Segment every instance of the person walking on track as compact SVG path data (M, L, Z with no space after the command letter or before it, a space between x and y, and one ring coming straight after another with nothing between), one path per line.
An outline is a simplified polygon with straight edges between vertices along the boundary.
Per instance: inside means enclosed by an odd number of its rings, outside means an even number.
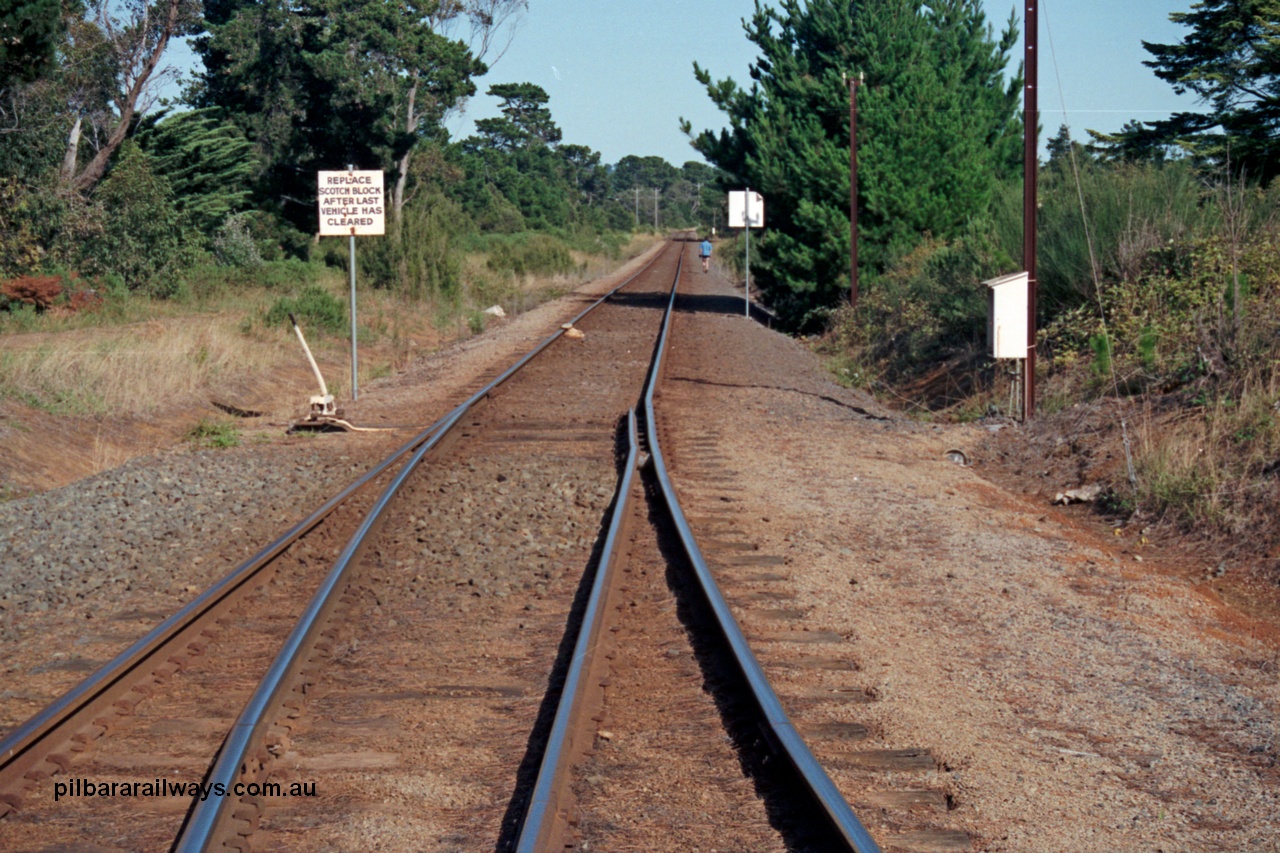
M709 265L712 249L712 245L709 239L704 238L700 246L700 256L704 273L709 272Z

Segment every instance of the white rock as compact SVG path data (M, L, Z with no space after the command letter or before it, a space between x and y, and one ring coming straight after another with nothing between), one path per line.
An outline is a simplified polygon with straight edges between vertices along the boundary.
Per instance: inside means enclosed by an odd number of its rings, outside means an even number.
M1100 484L1092 484L1058 493L1053 500L1053 504L1065 504L1088 502L1093 502L1105 491Z

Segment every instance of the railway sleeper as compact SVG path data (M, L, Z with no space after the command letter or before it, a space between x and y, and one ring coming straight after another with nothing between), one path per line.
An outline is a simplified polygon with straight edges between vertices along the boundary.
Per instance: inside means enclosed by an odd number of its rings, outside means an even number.
M71 738L72 743L83 744L87 747L91 742L99 738L109 730L109 725L110 721L106 718L97 718L87 725L78 730Z

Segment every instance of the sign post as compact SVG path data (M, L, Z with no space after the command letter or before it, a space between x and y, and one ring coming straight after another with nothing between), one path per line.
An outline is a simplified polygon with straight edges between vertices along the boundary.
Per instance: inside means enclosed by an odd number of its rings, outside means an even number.
M744 194L745 218L745 249L744 266L745 270L744 285L744 317L750 320L750 238L751 216L751 192L748 187Z
M744 191L730 191L729 196L729 227L740 227L746 229L745 242L745 316L750 319L750 228L763 228L764 222L764 203L761 194L752 192L749 188Z
M349 236L352 400L358 399L358 374L355 237L360 236L381 236L385 233L384 173L380 170L356 171L351 164L346 171L317 171L318 191L319 236Z

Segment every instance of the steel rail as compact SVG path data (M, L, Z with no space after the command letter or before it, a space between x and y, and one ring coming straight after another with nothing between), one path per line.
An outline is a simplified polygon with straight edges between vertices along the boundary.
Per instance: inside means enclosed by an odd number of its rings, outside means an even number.
M555 818L560 806L559 794L564 790L572 769L573 732L587 686L587 679L605 617L604 613L614 572L617 539L630 506L630 494L639 451L635 408L628 411L628 454L619 483L602 551L562 689L533 790L516 844L516 853L532 853L549 849L558 828ZM670 292L675 293L682 271L684 250L682 246ZM661 328L665 328L672 307L669 300ZM652 360L645 381L646 386L654 368Z
M791 722L749 645L710 571L685 517L667 471L660 445L653 398L661 371L677 292L673 289L650 377L644 396L643 410L651 462L667 507L706 599L741 671L749 686L769 728L788 759L818 801L849 848L857 853L879 853L880 848L863 826Z
M419 446L388 485L341 553L243 710L226 738L206 782L217 790L230 791L254 748L259 745L274 721L265 717L269 710L280 706L318 638L328 614L336 605L335 591L339 589L350 567L362 552L368 536L380 523L385 510L408 477L427 454L453 429L472 407L562 336L566 330L647 270L668 249L664 249L640 270L596 301L520 359L490 384L453 410L436 432ZM233 815L236 798L215 796L196 802L173 849L177 853L192 853L205 850L224 832Z
M567 331L563 327L546 338L505 372L478 391L449 415L436 421L279 537L225 576L52 703L0 739L0 791L6 784L20 788L23 774L40 761L32 751L74 717L92 708L117 685L148 662L175 637L192 626L281 554L293 543L315 527L356 492L404 457L457 421L461 413L491 393ZM666 252L665 247L638 270L575 316L568 325L575 324L649 269Z
M555 819L560 807L559 793L564 791L572 767L573 731L587 683L594 652L604 625L607 596L614 574L616 544L625 518L630 509L630 495L638 458L638 439L635 409L628 411L628 432L629 448L623 475L620 479L605 541L555 715L531 798L516 846L517 853L532 853L549 849L557 829Z
M630 505L630 494L639 451L635 408L628 411L628 454L618 486L602 552L577 637L526 813L516 843L516 853L533 853L549 849L559 828L555 819L560 807L560 793L565 790L572 768L573 734L587 685L587 680L604 621L608 595L614 573L616 543ZM671 289L675 293L682 270L684 252L682 247ZM669 300L661 328L666 326L671 308ZM655 363L651 361L645 382L646 387Z
M441 419L427 428L257 553L196 597L44 709L0 739L0 780L9 775L11 766L72 717L82 712L97 699L143 665L176 636L193 625L276 558L298 539L315 527L353 494L430 436L445 420Z

